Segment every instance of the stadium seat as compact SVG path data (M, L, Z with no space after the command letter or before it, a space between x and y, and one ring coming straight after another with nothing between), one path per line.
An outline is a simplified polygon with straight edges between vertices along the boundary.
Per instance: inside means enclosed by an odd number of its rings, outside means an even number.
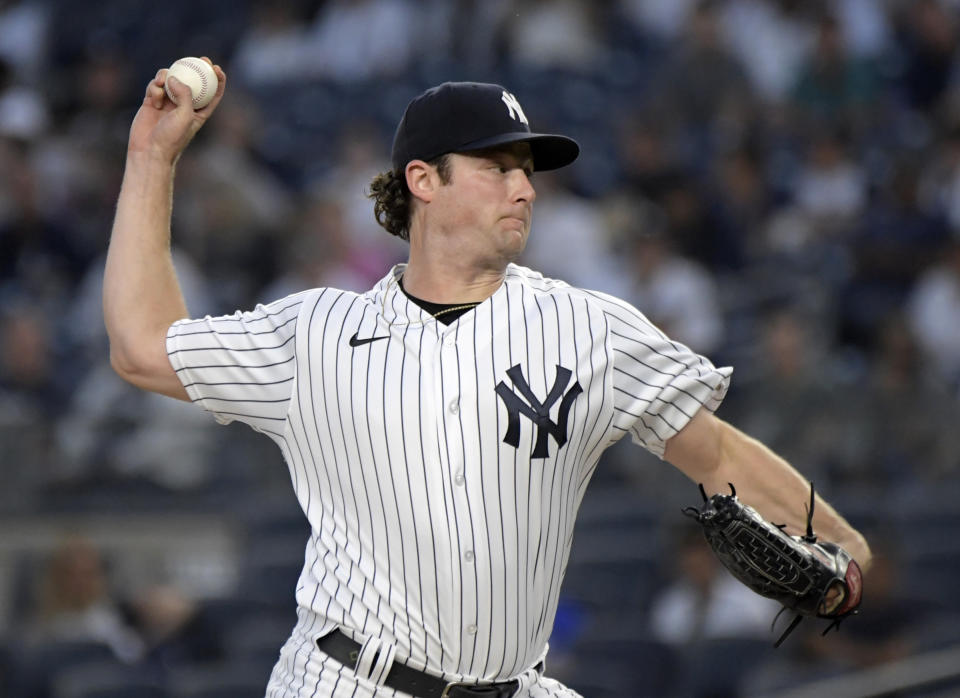
M16 648L11 647L9 662L10 670L8 683L11 696L48 696L56 680L62 672L66 672L77 666L94 663L116 663L116 659L109 647L101 643L83 641L67 642L63 641Z
M270 673L264 673L259 668L237 663L225 663L219 665L177 669L169 674L169 698L263 698L264 692Z
M648 637L601 637L582 640L574 650L576 658L576 675L570 679L571 686L577 688L586 696L635 696L639 697L672 696L677 683L678 659L673 647ZM598 684L598 677L604 678Z
M67 669L58 670L52 682L51 698L147 698L167 698L167 692L160 677L144 668L122 665L115 662L93 662L76 665Z

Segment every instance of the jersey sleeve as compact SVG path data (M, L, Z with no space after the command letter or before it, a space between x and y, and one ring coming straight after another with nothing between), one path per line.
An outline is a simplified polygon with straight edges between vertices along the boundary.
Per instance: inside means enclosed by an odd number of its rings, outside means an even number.
M307 292L301 292L267 305L258 305L254 310L226 316L177 321L168 330L166 343L169 360L192 401L212 413L220 424L227 424L235 420L246 423L258 431L277 433L286 418L295 380L295 357L297 318Z
M667 441L684 427L702 406L713 412L717 409L725 396L733 368L727 367L717 368L707 359L680 343L671 340L650 322L641 312L624 302L608 299L605 306L613 364L614 417L612 427L619 432L628 432L634 442L662 458Z

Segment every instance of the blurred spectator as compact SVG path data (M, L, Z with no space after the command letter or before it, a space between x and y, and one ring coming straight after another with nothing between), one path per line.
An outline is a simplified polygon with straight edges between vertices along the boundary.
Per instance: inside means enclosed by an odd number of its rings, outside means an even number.
M742 147L725 154L716 161L707 195L710 207L714 214L730 232L730 237L738 241L743 250L743 263L760 263L765 255L771 251L763 248L762 230L773 211L772 195L763 170L764 165L752 147Z
M546 173L537 177L535 185L539 201L532 219L531 233L521 262L547 275L581 287L621 295L626 289L625 279L612 254L611 232L603 214L603 204L575 195L556 174Z
M127 623L111 590L105 562L100 552L91 541L78 536L66 539L54 550L45 567L37 589L37 607L25 630L27 641L36 644L57 641L94 641L109 646L118 659L131 663L141 656L144 648L143 641Z
M316 192L320 191L339 200L344 208L344 223L357 245L365 246L382 244L389 247L396 242L378 226L372 213L368 193L370 182L377 173L392 168L384 150L384 140L373 122L357 117L350 122L343 124L324 170L307 184L307 188ZM396 251L405 250L405 244L396 246Z
M687 26L691 12L703 0L617 0L619 13L646 33L666 43L677 40Z
M899 46L903 53L903 69L898 82L908 105L919 110L928 110L936 106L947 87L954 64L958 40L957 25L954 13L938 0L918 0L898 5L896 15Z
M668 51L665 64L658 72L658 78L651 90L651 99L664 102L659 108L693 131L694 149L700 151L696 144L704 144L703 138L710 136L709 132L726 124L743 124L751 106L751 88L740 62L723 44L717 4L709 1L699 3L692 13L682 35L682 40ZM720 145L706 140L707 147Z
M209 421L196 419L196 410L190 410L190 404L132 390L128 384L119 379L107 363L103 362L92 367L74 394L68 415L57 425L56 443L64 459L52 467L47 484L61 489L83 491L127 491L145 485L148 490L159 489L182 492L199 489L208 484L213 475L213 459L216 437Z
M61 219L53 217L44 203L40 190L41 178L31 159L31 149L27 146L13 144L6 152L5 162L10 168L0 175L8 186L10 208L0 223L0 290L28 294L38 303L47 302L54 306L78 280L89 260L88 252L77 243L75 230Z
M182 248L197 261L215 293L215 302L244 307L255 299L255 292L275 274L279 244L287 231L293 211L292 194L263 163L259 156L255 136L260 117L254 103L240 93L222 104L217 126L206 133L206 139L184 157L179 165L181 181L175 193L178 215L174 222L174 237Z
M658 202L672 182L681 175L682 170L678 155L679 147L677 143L682 139L672 121L660 120L644 112L631 114L619 124L620 132L620 156L622 171L621 177L625 185L636 190L638 194Z
M71 244L82 258L84 270L91 260L103 250L107 244L115 206L115 195L121 183L123 154L116 140L100 141L68 136L45 139L36 151L34 161L37 177L37 196L43 203L43 210L48 219L63 227L72 236Z
M904 304L918 274L936 258L949 234L944 218L938 212L924 210L919 197L917 167L906 161L895 163L882 187L883 195L877 198L854 228L847 243L852 262L851 276L843 295L843 337L861 346L868 342L886 315Z
M52 441L53 423L63 411L70 385L68 378L72 371L63 371L64 364L51 335L52 329L42 309L30 303L8 299L0 312L0 462L5 463L5 485L0 490L0 507L18 508L31 505L30 494L42 483L50 463L56 461L56 450Z
M248 226L279 231L285 228L293 211L293 198L290 191L266 166L262 157L260 137L264 129L264 114L257 102L247 93L241 90L232 90L231 97L218 107L216 127L205 133L206 138L199 146L200 151L191 161L191 175L202 181L202 186L225 190L234 203L233 222L246 221Z
M506 14L510 12L513 4L510 0L462 0L452 3L447 0L421 0L420 5L424 7L421 16L425 35L430 37L428 44L420 48L421 58L424 62L446 58L462 68L466 74L484 75L495 69L503 58L502 41L500 35L500 28Z
M352 255L352 268L363 273L372 283L378 279L383 268L406 258L407 243L385 232L376 222L368 195L370 182L377 173L390 169L391 165L385 158L383 142L374 124L362 119L356 119L350 123L344 124L336 140L337 146L332 150L327 169L322 174L307 182L306 189L310 195L328 201L336 200L341 213L339 220L342 229L341 233L354 251Z
M792 96L806 122L804 127L808 132L816 128L833 127L863 128L867 124L878 93L878 86L872 65L864 59L851 56L845 43L841 25L833 16L826 16L821 19L818 27L817 48L801 68Z
M960 320L960 236L956 236L947 244L940 262L923 271L912 290L908 303L909 321L927 360L931 361L936 380L950 387L955 394L960 397Z
M77 154L82 158L83 167L68 194L70 200L63 209L73 212L80 220L70 222L77 232L78 242L88 260L104 251L109 240L115 203L110 194L119 191L123 172L122 168L123 158L117 150L101 145L87 147ZM54 161L37 164L45 178L58 163Z
M828 352L830 339L819 332L822 323L814 316L806 318L800 309L783 308L770 313L762 325L758 356L753 362L743 360L739 390L732 398L730 408L736 413L733 421L800 469L805 476L817 482L825 481L831 463L847 461L859 452L860 434L849 427L857 409L846 401L846 387L839 384L831 372Z
M779 609L779 605L752 592L722 567L699 530L686 529L677 537L675 568L670 571L671 581L654 597L650 611L651 631L654 637L670 644L688 645L707 638L721 638L742 637L767 638L770 634L770 625Z
M418 35L419 24L418 7L407 0L330 0L321 4L309 32L307 61L312 75L345 83L399 74L407 68L414 56L414 48L418 40L424 39Z
M102 291L103 263L101 259L93 263L64 314L64 342L71 352L73 363L84 367L83 375L68 398L63 399L64 413L56 424L54 441L60 457L46 470L46 484L80 489L95 487L115 487L145 482L150 486L180 491L196 489L206 484L213 475L211 457L215 442L215 428L188 404L135 390L119 378L109 365L109 348L102 320ZM200 317L217 311L208 283L193 260L175 246L173 253L183 294L189 308Z
M0 405L3 412L10 414L20 414L24 421L37 420L41 423L56 417L62 412L67 386L57 366L51 329L43 310L38 306L20 303L10 303L0 314Z
M30 142L46 134L51 120L47 104L41 93L33 86L28 86L17 80L12 66L0 56L0 137Z
M654 205L635 202L621 202L617 213L611 213L616 237L624 249L624 271L632 285L621 294L645 314L655 325L669 336L701 353L710 354L717 349L723 338L723 316L718 301L718 289L709 272L700 265L676 253L663 214ZM617 208L608 204L607 209Z
M781 102L795 83L801 66L815 49L815 20L821 3L808 0L731 0L722 5L724 32L733 52L747 71L757 93L764 101Z
M696 149L689 150L689 135L668 111L663 111L655 104L649 109L633 116L621 124L621 159L623 188L658 205L666 216L666 226L678 252L716 271L739 268L743 261L743 245L747 238L723 209L722 201L719 205L708 196L710 187L696 179L684 162L685 156L702 156ZM695 166L708 172L713 165L706 157ZM655 119L654 114L662 115L662 120Z
M576 72L587 72L598 67L604 57L604 47L600 32L602 3L595 3L584 0L521 0L513 5L513 11L504 15L501 30L504 36L507 54L517 65L535 68L563 68Z
M794 186L794 200L801 212L811 217L827 232L835 232L848 226L862 210L867 201L867 182L864 174L840 134L827 131L819 131L812 138L806 150L804 163L797 174Z
M203 605L189 598L173 585L158 585L143 589L134 594L127 605L134 624L145 645L144 660L168 669L176 666L221 661L226 656L221 628L207 618L203 611Z
M279 276L271 280L259 294L260 302L270 302L305 289L327 286L362 293L371 286L371 276L375 274L361 246L354 241L344 221L343 206L338 198L320 197L305 198L283 255L284 259Z
M888 13L888 5L870 0L838 0L831 3L830 10L835 13L840 23L845 42L849 47L851 54L859 58L873 58L878 57L890 49L891 29Z
M15 74L29 85L41 78L41 72L47 59L48 37L51 9L47 2L35 2L28 0L1 0L0 5L0 59L7 62L14 67Z
M71 85L70 96L72 103L70 118L64 126L70 138L79 140L83 145L99 148L111 148L111 157L124 154L129 128L129 101L132 94L136 94L140 86L134 84L130 64L122 51L115 47L106 47L93 50L76 68L76 76Z
M5 485L0 490L0 505L11 507L22 506L30 502L29 494L38 487L56 454L51 439L54 421L63 411L68 386L58 365L47 319L39 307L13 303L0 310L0 462L5 463Z
M862 406L858 408L861 438L865 447L862 459L847 459L847 471L841 475L846 484L857 488L857 483L870 482L876 487L891 486L908 486L912 483L935 483L960 474L960 432L955 428L957 409L946 383L935 378L928 369L908 320L913 319L896 310L885 319L871 343L875 348Z
M739 239L735 230L729 227L728 221L719 215L719 211L711 207L704 193L705 187L692 176L683 173L663 178L659 184L659 194L651 199L661 207L666 216L666 227L679 253L700 263L713 270L739 269L743 260L743 240Z
M944 216L951 231L960 231L960 128L954 126L931 146L929 156L919 176L917 196L919 206L932 215L940 215Z
M248 87L255 87L275 83L291 82L302 78L314 70L309 57L309 38L305 2L285 2L280 3L254 3L246 31L239 39L228 70L242 84Z
M106 244L114 212L116 193L119 187L129 125L129 101L133 90L129 59L116 48L96 48L72 65L62 85L58 85L59 102L52 106L58 117L56 130L36 142L32 150L31 161L36 173L35 196L45 216L68 227L72 244L83 253L85 263L101 252Z
M109 346L102 318L102 289L105 254L101 254L88 268L84 276L74 289L72 297L64 302L61 339L75 362L87 367L91 364L104 364L109 361ZM199 317L217 313L216 301L210 284L193 258L185 253L179 244L173 243L172 255L177 267L181 290L188 308Z

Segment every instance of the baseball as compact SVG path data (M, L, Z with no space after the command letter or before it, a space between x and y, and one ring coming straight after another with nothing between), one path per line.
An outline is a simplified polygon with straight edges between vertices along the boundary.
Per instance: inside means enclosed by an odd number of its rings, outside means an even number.
M174 62L168 70L167 77L173 76L190 88L192 95L192 105L194 110L203 108L213 99L218 87L218 78L211 65L202 59L195 57L185 57ZM165 90L168 97L176 104L176 99L165 83Z

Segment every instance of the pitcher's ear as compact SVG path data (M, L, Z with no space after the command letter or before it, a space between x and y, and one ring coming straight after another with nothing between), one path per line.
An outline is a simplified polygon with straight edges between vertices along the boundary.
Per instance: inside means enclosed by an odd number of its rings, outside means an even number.
M429 202L433 197L433 193L440 183L440 179L435 167L422 160L412 160L407 165L405 169L406 182L409 190L413 196L421 200Z

